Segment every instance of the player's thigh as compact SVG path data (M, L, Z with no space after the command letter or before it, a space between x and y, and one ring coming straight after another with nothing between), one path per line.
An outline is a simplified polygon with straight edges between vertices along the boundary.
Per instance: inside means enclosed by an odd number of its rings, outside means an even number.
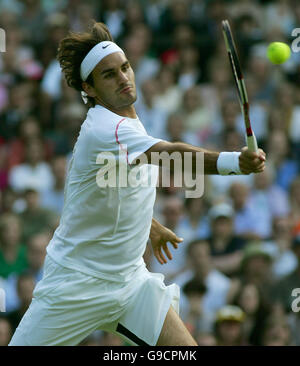
M166 316L161 332L156 345L159 346L197 346L196 342L190 333L187 329L182 321L179 316L171 305Z

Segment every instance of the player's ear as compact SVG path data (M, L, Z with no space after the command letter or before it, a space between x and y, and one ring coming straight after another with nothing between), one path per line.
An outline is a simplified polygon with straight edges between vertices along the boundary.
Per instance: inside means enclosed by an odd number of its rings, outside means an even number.
M95 91L93 86L92 86L86 82L82 82L82 87L83 91L85 91L88 95L90 97L96 97L96 91Z

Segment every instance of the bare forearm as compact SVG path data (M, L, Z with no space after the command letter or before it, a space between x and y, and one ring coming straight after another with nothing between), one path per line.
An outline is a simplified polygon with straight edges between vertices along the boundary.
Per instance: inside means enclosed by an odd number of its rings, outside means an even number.
M170 149L174 151L178 151L182 154L182 158L185 151L186 152L191 152L192 154L193 162L192 164L193 168L193 172L197 171L196 170L196 154L197 152L204 153L204 174L218 174L217 167L217 161L219 154L219 152L215 152L211 151L198 147L184 143L180 142L176 142L172 144L172 148Z
M175 153L179 154L180 161L184 164L185 161L184 156L185 153L191 153L192 159L192 165L191 165L193 173L197 172L197 166L198 162L197 157L197 153L204 153L204 174L218 174L217 167L217 162L219 154L218 152L211 151L198 147L188 144L181 142L176 142L172 143L166 142L162 142L164 143L159 143L153 147L149 149L146 153L148 158L153 162L151 154L152 152L156 152L160 153L165 152L169 155L172 160L175 157L171 154ZM162 161L159 161L160 165L161 165ZM172 171L172 165L171 168Z

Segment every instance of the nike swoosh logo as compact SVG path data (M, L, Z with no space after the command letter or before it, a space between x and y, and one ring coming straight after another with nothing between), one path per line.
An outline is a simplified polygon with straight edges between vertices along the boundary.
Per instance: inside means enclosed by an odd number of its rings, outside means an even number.
M105 46L102 46L102 49L104 49L108 47L109 46L111 45L109 44Z

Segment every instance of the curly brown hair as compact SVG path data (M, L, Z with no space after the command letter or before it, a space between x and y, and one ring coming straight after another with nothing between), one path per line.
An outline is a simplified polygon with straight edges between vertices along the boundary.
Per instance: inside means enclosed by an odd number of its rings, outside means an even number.
M68 85L76 90L81 91L82 89L82 80L80 74L80 65L87 53L98 43L104 41L114 41L107 27L104 23L93 21L90 30L87 32L80 33L70 32L67 37L66 37L60 41L58 48L57 58L64 74ZM86 81L89 85L93 85L92 75L90 74ZM89 97L88 98L89 103L94 104L93 98Z

